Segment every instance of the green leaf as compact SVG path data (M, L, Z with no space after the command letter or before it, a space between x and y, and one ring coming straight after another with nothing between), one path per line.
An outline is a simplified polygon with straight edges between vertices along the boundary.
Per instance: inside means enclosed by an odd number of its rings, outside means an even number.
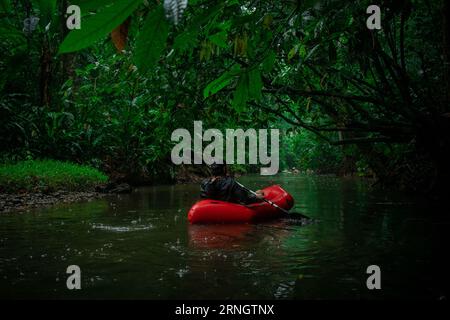
M56 0L39 0L39 6L41 17L40 22L43 27L46 27L52 20L52 18L56 11Z
M221 24L219 24L215 26L221 30L225 31L229 31L229 30L232 25L232 21L230 20L226 20L226 21L219 23Z
M258 100L261 98L261 92L263 85L260 72L256 67L249 72L249 97Z
M248 72L242 73L239 79L233 98L232 105L237 112L241 112L245 109L247 101L250 99L255 99L257 100L261 98L261 90L263 86L259 69L255 68Z
M294 46L288 53L288 61L290 61L297 53L297 46Z
M218 78L208 84L205 88L203 92L204 97L206 98L216 93L231 83L235 76L239 73L240 69L239 65L235 64L230 70L225 72Z
M210 22L211 21L221 12L226 4L225 0L224 2L219 2L219 4L207 9L204 13L197 16L194 21L191 27L195 27L203 25Z
M2 65L4 68L1 72L8 75L12 74L8 72L21 65L23 61L19 61L24 58L23 55L28 53L29 47L27 50L27 40L24 34L21 30L16 28L14 25L10 24L5 21L1 27L0 25L0 41L3 47L3 51L1 55L3 61L0 64L0 70Z
M262 66L264 72L268 73L272 70L276 59L276 55L274 51L272 50L271 50L263 61Z
M156 64L160 57L162 52L166 45L166 41L168 36L169 26L166 20L164 11L161 5L153 11L148 17L143 28L140 32L136 42L135 62L138 68L141 72L145 73Z
M300 57L303 59L306 57L306 53L307 54L305 45L301 44L299 46L298 52Z
M66 53L80 50L89 46L106 35L119 25L138 7L142 0L123 0L121 1L117 1L106 7L97 13L84 18L81 23L81 29L77 30L72 30L65 38L59 49L59 53Z
M224 31L222 31L215 34L208 36L208 39L213 43L220 47L225 48L229 47L228 46L227 43L227 33Z
M80 8L82 16L86 14L86 13L93 12L97 11L108 5L110 5L117 1L118 0L75 0L71 1L71 4L78 5Z
M3 13L9 13L11 9L11 7L10 0L0 0L0 12Z
M180 34L175 38L173 48L175 50L177 50L182 53L189 51L190 51L197 45L198 39L197 40L198 32L198 28L197 30L187 31Z
M174 49L182 52L191 51L197 44L198 40L197 38L200 30L202 29L203 25L214 20L217 14L219 14L223 8L226 2L222 2L217 5L207 9L203 12L199 14L195 15L193 20L185 30L176 37L174 43ZM224 22L218 26L221 30L225 30L230 27Z
M248 100L249 96L249 77L248 73L243 73L240 77L235 91L234 94L232 105L236 111L240 113L241 112L245 109L247 100Z
M224 6L225 6L226 2L220 2L218 5L214 6L195 16L191 24L187 27L185 32L190 32L197 31L206 24L210 23L215 20L216 16L222 11Z

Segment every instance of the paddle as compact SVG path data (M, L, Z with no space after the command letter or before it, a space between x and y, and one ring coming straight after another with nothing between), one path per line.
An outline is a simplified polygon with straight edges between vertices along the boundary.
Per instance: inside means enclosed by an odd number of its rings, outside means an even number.
M283 212L285 214L290 218L298 218L294 216L297 216L301 218L310 220L312 219L303 214L296 212L290 212L287 210L283 208L282 208L270 200L267 199L263 197L262 200L276 208ZM235 180L236 183L241 187L247 191L251 193L256 196L258 196L258 194L252 190L246 187L237 181Z

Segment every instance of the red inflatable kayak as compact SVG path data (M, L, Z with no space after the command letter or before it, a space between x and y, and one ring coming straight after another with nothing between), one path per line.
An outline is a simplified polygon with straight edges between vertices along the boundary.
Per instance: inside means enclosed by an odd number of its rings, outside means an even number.
M276 218L282 215L282 211L265 202L261 202L248 205L243 205L227 202L215 200L201 200L192 206L188 213L188 221L193 224L216 223L244 223L261 220ZM279 206L287 210L291 209L294 203L293 197L278 185L274 185L263 189L266 198L270 200Z

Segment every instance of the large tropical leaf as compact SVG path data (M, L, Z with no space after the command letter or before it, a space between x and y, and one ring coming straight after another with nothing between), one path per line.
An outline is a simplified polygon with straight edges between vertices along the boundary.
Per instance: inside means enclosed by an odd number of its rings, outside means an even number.
M141 2L141 0L117 0L110 5L105 7L97 13L83 18L81 25L81 29L71 31L64 40L59 49L59 53L64 53L76 51L87 47L105 36L122 23L137 7Z
M235 91L234 94L232 104L233 108L238 112L242 112L245 109L247 100L249 99L249 74L247 73L243 73L240 77Z
M272 50L270 50L266 57L264 59L262 63L262 67L264 72L268 73L272 71L274 65L276 60L276 55L274 51Z
M256 67L249 72L249 97L258 100L261 98L261 92L263 85L260 72Z
M95 12L104 7L112 4L118 0L71 0L71 4L77 5L79 6L81 10L82 16L90 12Z
M223 48L227 48L228 47L227 40L227 32L225 31L221 31L219 32L209 36L208 37L209 40L216 45Z
M195 47L197 44L198 40L197 38L199 33L199 29L191 29L179 34L175 39L174 42L173 49L177 50L182 53L192 51Z
M136 42L135 61L140 72L145 73L157 63L166 44L169 28L168 22L166 20L164 11L161 5L159 6L148 16L143 28L140 32Z
M231 83L235 76L237 76L240 71L240 66L236 64L230 70L225 72L218 78L208 84L205 88L203 94L205 98L209 97L209 96L213 95Z

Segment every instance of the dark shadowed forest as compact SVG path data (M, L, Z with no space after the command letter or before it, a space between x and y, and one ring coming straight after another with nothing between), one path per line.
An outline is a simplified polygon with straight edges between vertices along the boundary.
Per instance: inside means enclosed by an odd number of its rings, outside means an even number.
M399 188L435 195L444 190L449 178L449 52L448 3L444 1L401 0L381 2L382 30L369 30L366 25L368 1L210 1L190 0L185 11L168 19L160 1L76 1L2 0L0 8L0 39L3 48L0 61L1 162L12 163L23 160L48 159L66 160L95 167L112 177L138 183L173 182L181 170L170 162L171 132L177 128L192 128L191 122L201 119L208 128L282 128L281 169L376 177L378 186ZM65 10L71 3L81 7L81 30L68 31ZM251 172L257 170L249 165L236 167L236 171Z

